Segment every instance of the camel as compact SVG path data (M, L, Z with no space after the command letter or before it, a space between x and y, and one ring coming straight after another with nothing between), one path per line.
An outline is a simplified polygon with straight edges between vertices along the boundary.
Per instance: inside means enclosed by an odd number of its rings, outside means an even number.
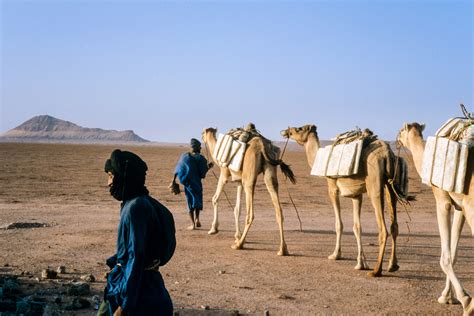
M378 277L382 275L382 265L388 232L385 225L384 212L384 188L387 192L387 198L390 208L392 247L388 271L393 273L399 269L396 253L396 241L398 234L398 229L396 207L396 193L388 181L393 178L395 157L388 144L378 139L365 146L362 152L360 172L354 176L335 178L327 177L329 197L335 213L336 245L333 253L327 258L334 260L341 259L341 238L343 230L343 224L341 220L341 214L339 196L350 197L353 203L353 216L354 220L353 231L356 238L358 247L357 264L354 269L361 270L369 270L361 242L361 230L360 217L363 193L367 193L374 207L378 229L379 250L377 263L372 271L367 274L371 277ZM305 125L301 127L290 127L280 133L283 137L292 139L305 148L308 163L311 168L320 147L319 139L317 134L315 125Z
M286 177L288 177L294 184L295 180L294 175L289 166L279 159L280 149L272 144L270 141L261 137L254 137L247 143L247 147L243 159L241 171L237 172L233 171L226 167L220 167L220 174L216 191L212 199L214 211L214 217L210 231L208 233L212 235L218 233L218 201L226 183L231 179L237 182L237 194L236 205L234 209L235 224L236 226L235 241L231 248L236 249L242 249L248 232L254 219L253 199L256 181L259 174L263 173L266 186L271 197L275 212L280 234L280 246L277 254L281 256L289 255L284 237L283 220L284 220L278 192L278 182L276 165L279 166ZM212 154L217 143L216 136L217 128L206 128L202 134L202 139ZM244 230L240 235L239 223L242 188L245 192L246 198L246 220Z
M448 192L434 186L431 187L435 198L438 224L441 242L441 252L440 265L447 278L445 287L437 302L445 304L456 302L456 298L462 304L465 315L474 315L474 301L470 295L465 291L455 273L453 267L456 261L458 243L464 222L467 221L471 228L474 237L474 181L470 180L474 177L474 148L470 148L466 176L466 183L470 182L467 193L463 194ZM397 140L400 144L409 149L412 155L416 171L421 176L424 149L423 132L425 125L417 123L405 124L398 134ZM451 211L453 205L455 209L451 227Z

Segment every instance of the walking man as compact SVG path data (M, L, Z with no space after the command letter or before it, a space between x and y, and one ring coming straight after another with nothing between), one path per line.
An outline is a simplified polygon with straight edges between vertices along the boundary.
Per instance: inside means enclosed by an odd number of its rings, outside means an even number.
M203 191L202 180L205 176L208 170L213 166L212 162L208 163L205 157L200 154L201 150L201 143L193 137L190 142L191 151L182 154L176 166L173 180L170 187L177 186L176 182L176 178L178 178L180 182L184 187L185 194L187 202L189 215L192 223L192 225L188 227L189 230L193 230L201 226L199 215L203 208Z
M105 300L99 311L99 315L117 316L122 315L151 315L172 315L173 311L172 302L158 268L167 263L173 255L176 245L174 220L172 215L168 209L150 196L145 184L147 165L141 158L134 153L117 149L113 151L110 158L105 162L105 171L109 176L108 185L112 196L117 200L122 201L118 231L116 254L107 259L107 265L112 269L108 275L104 296Z

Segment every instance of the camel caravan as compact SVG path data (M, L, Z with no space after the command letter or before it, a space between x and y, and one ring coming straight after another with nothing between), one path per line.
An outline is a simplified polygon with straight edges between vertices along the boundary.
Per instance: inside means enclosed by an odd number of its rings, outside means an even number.
M358 247L357 260L354 270L369 270L363 249L361 237L362 229L360 220L363 194L366 193L373 207L377 224L379 248L377 261L369 276L378 277L382 275L382 268L387 239L391 236L391 252L387 272L396 272L399 268L396 250L398 233L397 212L397 203L407 203L415 198L408 195L408 165L405 159L395 154L388 143L379 139L372 131L356 129L338 135L329 146L321 147L316 125L311 124L298 127L290 127L280 132L284 138L293 140L304 147L311 175L323 177L327 180L329 198L334 210L335 218L336 242L334 252L327 257L332 260L341 259L341 240L343 229L341 217L340 196L352 199L354 221L353 230ZM462 286L454 271L458 242L466 219L474 234L474 181L471 181L474 171L474 115L466 111L462 104L463 117L450 119L431 137L425 143L422 133L425 125L418 123L405 124L397 135L397 147L404 146L410 150L416 170L425 184L431 186L437 206L437 215L441 244L441 267L447 277L445 287L438 301L445 304L461 303L466 315L474 315L474 300ZM214 217L209 235L219 232L218 202L228 181L237 182L237 196L234 210L235 224L235 240L232 249L242 249L248 232L254 219L253 201L256 179L262 173L274 207L280 235L279 255L289 255L284 236L283 215L278 192L277 165L285 176L295 183L295 177L289 166L282 161L280 148L259 133L251 122L246 128L231 129L227 134L217 134L217 128L208 128L203 131L202 138L210 155L221 170L216 191L212 199ZM242 189L246 192L246 217L244 230L241 234L239 224ZM390 221L389 232L386 227L384 208L386 199ZM454 206L454 216L451 224L451 210Z

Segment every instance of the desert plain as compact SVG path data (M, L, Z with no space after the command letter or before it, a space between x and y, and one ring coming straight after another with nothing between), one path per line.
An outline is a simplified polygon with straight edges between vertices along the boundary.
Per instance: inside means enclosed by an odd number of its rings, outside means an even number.
M233 206L235 199L235 184L229 183L225 189L229 201L223 196L219 202L220 233L212 236L207 234L213 215L211 199L216 187L219 170L215 166L204 181L204 210L201 216L202 228L194 231L186 230L189 223L184 195L173 196L168 190L175 164L186 146L133 146L0 143L0 227L0 282L13 277L20 286L18 297L38 295L48 304L56 304L56 311L65 315L95 315L93 295L100 297L104 287L105 259L114 253L120 203L110 196L103 165L113 149L131 150L139 155L148 163L147 186L151 194L171 210L176 222L177 248L173 259L160 269L175 306L175 315L298 315L333 314L342 315L417 314L462 315L461 305L441 305L436 301L445 284L445 277L439 265L440 247L434 199L429 187L421 183L410 158L403 152L410 162L410 192L418 199L405 208L399 204L398 213L400 232L398 243L399 271L392 273L386 271L391 243L387 244L383 275L379 278L369 278L366 271L355 270L357 249L352 230L352 204L349 199L341 198L344 232L342 243L342 261L327 260L335 247L334 214L328 198L325 179L311 176L304 152L300 150L286 150L283 160L290 164L297 178L297 185L287 182L279 171L280 197L285 218L285 235L290 256L277 256L279 237L274 210L262 179L258 180L255 195L255 219L243 250L230 249L234 239ZM466 289L474 292L474 242L466 226L461 238L455 271ZM378 250L377 230L373 209L365 196L362 211L362 241L369 266L373 268ZM73 282L90 273L97 279L90 283L91 292L83 297L91 302L91 306L75 310L65 310L71 299L65 290ZM55 270L60 266L66 267L66 272L53 279L41 279L41 271L48 268ZM10 223L42 223L47 227L4 229ZM290 196L295 204L302 222L302 232ZM240 217L242 226L245 218L244 206Z

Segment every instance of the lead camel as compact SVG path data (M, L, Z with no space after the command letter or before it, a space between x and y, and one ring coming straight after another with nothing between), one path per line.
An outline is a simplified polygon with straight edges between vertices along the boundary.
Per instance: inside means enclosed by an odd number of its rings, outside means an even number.
M247 144L247 148L243 157L241 172L235 172L226 167L220 167L220 174L216 191L212 199L214 210L214 219L209 234L214 234L218 232L218 201L221 194L226 183L231 179L237 182L237 201L234 211L236 228L235 241L231 248L236 249L242 249L248 232L254 219L254 208L253 203L256 180L259 174L263 173L266 186L271 197L275 212L280 234L280 246L277 254L283 256L288 254L287 246L284 238L283 221L283 216L278 191L277 165L279 166L284 174L294 183L295 181L293 173L287 164L279 159L280 149L272 144L270 141L262 137L253 137ZM204 143L208 146L211 153L213 153L217 142L216 135L217 130L214 128L208 128L203 131L202 136ZM242 189L245 191L246 201L246 218L244 231L240 235L239 224L239 219Z

